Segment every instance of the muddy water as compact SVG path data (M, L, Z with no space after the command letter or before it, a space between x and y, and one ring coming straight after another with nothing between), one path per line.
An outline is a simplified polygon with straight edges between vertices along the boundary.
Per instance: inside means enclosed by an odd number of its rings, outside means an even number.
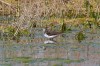
M37 32L34 34L34 38L26 37L22 37L18 43L15 41L11 40L7 41L3 40L0 41L0 66L100 66L100 33L99 31L95 33L91 33L87 32L85 33L87 37L83 41L79 43L75 38L75 34L79 31L74 31L66 33L62 36L61 35L55 38L54 39L53 43L49 43L51 42L46 38L44 37L42 32L40 31L41 32Z

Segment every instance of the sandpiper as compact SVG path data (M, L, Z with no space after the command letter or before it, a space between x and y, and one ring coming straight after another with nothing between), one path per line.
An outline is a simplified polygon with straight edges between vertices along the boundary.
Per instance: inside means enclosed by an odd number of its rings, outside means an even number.
M62 33L63 32L58 32L50 30L46 28L43 29L44 35L45 37L49 39L52 39L56 37Z

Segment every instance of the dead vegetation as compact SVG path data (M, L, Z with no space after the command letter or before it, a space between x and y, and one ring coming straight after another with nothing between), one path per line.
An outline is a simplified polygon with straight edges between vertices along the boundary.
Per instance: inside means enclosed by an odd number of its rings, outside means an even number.
M15 0L17 1L11 0L4 0L6 1L0 0L0 4L2 9L2 14L1 16L11 17L12 16L16 19L10 20L8 21L7 24L15 28L16 26L16 32L15 30L14 36L16 36L20 31L25 29L30 30L31 28L38 27L42 27L47 25L53 22L56 22L60 24L60 25L64 22L69 25L77 25L85 23L89 22L88 21L92 23L93 25L94 23L100 27L100 1L98 0ZM9 16L5 15L8 14ZM4 23L3 21L2 23ZM9 9L6 9L7 8Z

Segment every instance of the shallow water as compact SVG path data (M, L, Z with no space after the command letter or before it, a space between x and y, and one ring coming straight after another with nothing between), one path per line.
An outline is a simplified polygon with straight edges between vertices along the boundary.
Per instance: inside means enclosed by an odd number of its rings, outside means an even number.
M62 35L64 36L59 35L58 37L54 38L54 43L50 43L50 42L46 44L45 42L48 42L48 39L43 36L43 32L39 29L36 29L33 37L21 37L19 42L18 43L15 41L11 40L7 41L3 40L0 41L0 66L100 66L100 30L96 30L98 31L95 33L85 32L85 34L87 37L83 41L79 43L75 38L75 34L80 31L76 30L74 30L70 32L68 32L64 34Z

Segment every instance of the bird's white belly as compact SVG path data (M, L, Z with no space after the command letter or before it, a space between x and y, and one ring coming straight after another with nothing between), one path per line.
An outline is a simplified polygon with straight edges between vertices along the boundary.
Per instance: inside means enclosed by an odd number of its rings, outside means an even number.
M58 35L54 35L50 36L45 33L44 36L48 38L53 38L57 36Z

